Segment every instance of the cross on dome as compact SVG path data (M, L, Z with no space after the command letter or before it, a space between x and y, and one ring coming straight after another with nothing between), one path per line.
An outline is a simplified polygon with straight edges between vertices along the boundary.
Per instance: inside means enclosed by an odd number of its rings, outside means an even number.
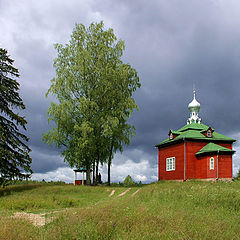
M201 121L201 118L199 118L198 114L200 110L200 104L196 99L196 91L194 88L193 93L193 99L191 103L189 103L188 108L190 112L190 117L187 121L187 124L195 123L199 123L200 125Z

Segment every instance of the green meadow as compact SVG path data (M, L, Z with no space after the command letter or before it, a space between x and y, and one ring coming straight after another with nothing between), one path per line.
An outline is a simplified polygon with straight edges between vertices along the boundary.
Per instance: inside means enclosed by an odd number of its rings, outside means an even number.
M36 184L9 186L0 190L0 239L64 239L170 239L240 239L240 182L205 182L190 181L186 182L160 182L142 186L130 188L114 186L110 187L104 186L93 187L85 186ZM36 225L39 215L39 221L43 221L43 225ZM27 216L37 217L34 221ZM126 194L118 196L127 190ZM138 190L140 191L133 195ZM109 196L114 191L113 195Z

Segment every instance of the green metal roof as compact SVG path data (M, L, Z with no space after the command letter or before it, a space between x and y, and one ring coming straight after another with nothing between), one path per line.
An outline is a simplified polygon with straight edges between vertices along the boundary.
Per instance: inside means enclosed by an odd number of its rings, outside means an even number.
M229 149L213 143L209 143L205 146L194 155L199 155L205 153L207 153L218 152L218 151L222 153L223 152L229 153L233 154L235 151Z
M180 135L182 133L177 131L171 130L169 130L173 133L172 134Z
M206 125L201 123L199 124L195 123L191 123L184 126L178 130L176 131L179 135L175 137L175 138L171 140L168 138L156 145L155 146L155 147L159 147L159 146L171 144L175 142L183 139L192 140L196 140L215 141L223 141L234 142L235 140L231 138L225 136L221 134L214 131L212 135L212 137L208 137L203 134L203 130L207 130L209 127Z
M209 127L207 125L200 123L201 124L197 123L190 123L192 124L188 124L184 126L177 131L181 131L180 132L186 131L190 129L195 130L202 130L200 131L205 130L207 130Z
M201 133L206 132L206 130L202 130L200 131ZM211 129L213 133L215 131L212 127ZM210 128L209 127L209 129L210 129Z

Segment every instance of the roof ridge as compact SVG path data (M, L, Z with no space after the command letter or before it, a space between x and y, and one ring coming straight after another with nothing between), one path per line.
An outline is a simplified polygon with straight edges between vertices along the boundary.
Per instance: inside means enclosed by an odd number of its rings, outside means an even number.
M170 139L168 138L160 142L159 144L155 145L155 147L160 147L158 146L164 145L170 143L170 144L183 139L188 139L208 141L210 142L213 141L219 142L218 141L234 142L237 141L233 139L217 132L215 130L213 133L212 137L208 137L203 134L202 133L201 129L203 129L203 127L206 129L210 128L209 127L203 124L200 129L196 129L187 127L186 129L183 129L183 131L176 131L170 130L174 133L176 132L177 134L177 136L172 139ZM199 124L194 124L197 125L201 125ZM189 126L192 124L187 125ZM186 125L184 126L185 128L186 126ZM183 128L179 129L181 130Z
M176 131L178 131L182 132L187 130L190 129L200 130L204 130L209 128L210 127L202 123L190 123L192 124L187 124L185 125L181 128Z

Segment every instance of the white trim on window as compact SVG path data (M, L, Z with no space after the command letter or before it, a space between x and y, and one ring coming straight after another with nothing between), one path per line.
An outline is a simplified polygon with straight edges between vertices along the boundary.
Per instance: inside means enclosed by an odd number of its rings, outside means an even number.
M171 158L166 158L166 171L175 171L175 157L169 157Z
M207 137L212 137L212 133L210 129L207 131Z
M214 170L214 158L212 156L210 159L210 170Z

